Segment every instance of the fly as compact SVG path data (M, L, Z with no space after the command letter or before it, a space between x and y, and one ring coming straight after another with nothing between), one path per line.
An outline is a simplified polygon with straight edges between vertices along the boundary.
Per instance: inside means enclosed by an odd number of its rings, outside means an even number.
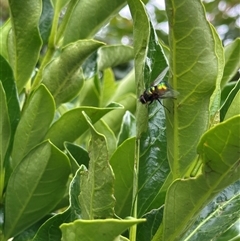
M171 86L164 80L163 79L165 76L169 68L168 66L167 68L165 68L155 80L151 86L144 91L142 95L140 95L139 99L142 104L149 104L149 105L155 100L156 100L165 108L170 112L168 108L163 105L160 100L163 99L167 98L171 98L176 99L176 97L179 93L171 88Z

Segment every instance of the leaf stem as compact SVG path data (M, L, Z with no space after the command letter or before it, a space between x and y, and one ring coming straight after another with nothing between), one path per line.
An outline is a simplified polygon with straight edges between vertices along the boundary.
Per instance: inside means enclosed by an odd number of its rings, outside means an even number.
M43 71L45 67L47 64L48 63L49 63L52 58L53 54L55 50L54 48L50 49L49 46L45 56L44 57L40 67L39 70L38 70L36 75L31 89L33 90L37 88L40 84L40 83L42 80Z
M137 218L137 204L138 182L139 164L139 155L140 139L138 138L136 138L135 155L134 173L133 178L133 195L132 212L132 216L135 218ZM136 240L137 226L138 225L133 225L130 229L130 236L129 234L130 241L134 241Z
M36 75L32 86L32 90L38 87L42 79L43 71L45 67L50 61L51 60L56 48L56 44L55 46L56 40L56 36L58 25L59 15L60 13L61 12L56 9L55 8L54 14L51 31L50 34L48 42L48 46L47 51L45 55L38 71Z
M68 24L68 22L73 11L74 11L75 5L79 2L76 0L72 1L69 2L71 3L69 3L65 14L60 26L59 27L55 41L56 41L56 44L60 44L61 41L66 28Z

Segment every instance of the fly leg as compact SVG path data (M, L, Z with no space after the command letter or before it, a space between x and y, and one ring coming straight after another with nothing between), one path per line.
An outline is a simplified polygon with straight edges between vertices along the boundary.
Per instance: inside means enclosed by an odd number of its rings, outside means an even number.
M159 99L156 100L159 102L167 111L168 109L169 114L170 112L170 111L167 107L163 105Z

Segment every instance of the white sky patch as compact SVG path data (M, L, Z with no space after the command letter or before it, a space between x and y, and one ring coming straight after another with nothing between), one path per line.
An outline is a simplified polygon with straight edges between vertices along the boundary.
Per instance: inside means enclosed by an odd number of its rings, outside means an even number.
M213 0L204 0L203 2L209 3L215 1Z
M124 18L131 20L132 18L128 5L127 5L121 9L119 13L121 17L122 16Z
M237 5L231 8L227 11L227 15L231 17L235 17L239 16L240 12L240 4L237 4Z
M222 1L220 1L218 5L218 9L223 12L226 8L227 6L226 2Z
M156 26L157 29L162 31L168 34L169 32L169 27L168 22L160 22L162 23L158 23Z
M165 10L165 4L164 0L150 0L149 3L156 6L157 8L161 10Z
M223 25L219 25L221 26L216 27L218 33L222 39L223 39L223 38L228 31L229 31L229 27L225 24Z

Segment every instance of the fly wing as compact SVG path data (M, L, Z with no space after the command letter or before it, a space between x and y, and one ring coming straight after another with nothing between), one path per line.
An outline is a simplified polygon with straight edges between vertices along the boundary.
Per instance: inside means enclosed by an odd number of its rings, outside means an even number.
M163 81L164 85L168 88L164 91L165 92L161 94L160 98L173 98L175 99L179 94L179 92L173 89L172 88L167 82Z
M175 99L179 94L179 92L172 89L168 90L161 96L162 100L164 98L171 98Z
M166 75L169 69L168 65L159 75L154 81L152 85L154 86L160 83Z

